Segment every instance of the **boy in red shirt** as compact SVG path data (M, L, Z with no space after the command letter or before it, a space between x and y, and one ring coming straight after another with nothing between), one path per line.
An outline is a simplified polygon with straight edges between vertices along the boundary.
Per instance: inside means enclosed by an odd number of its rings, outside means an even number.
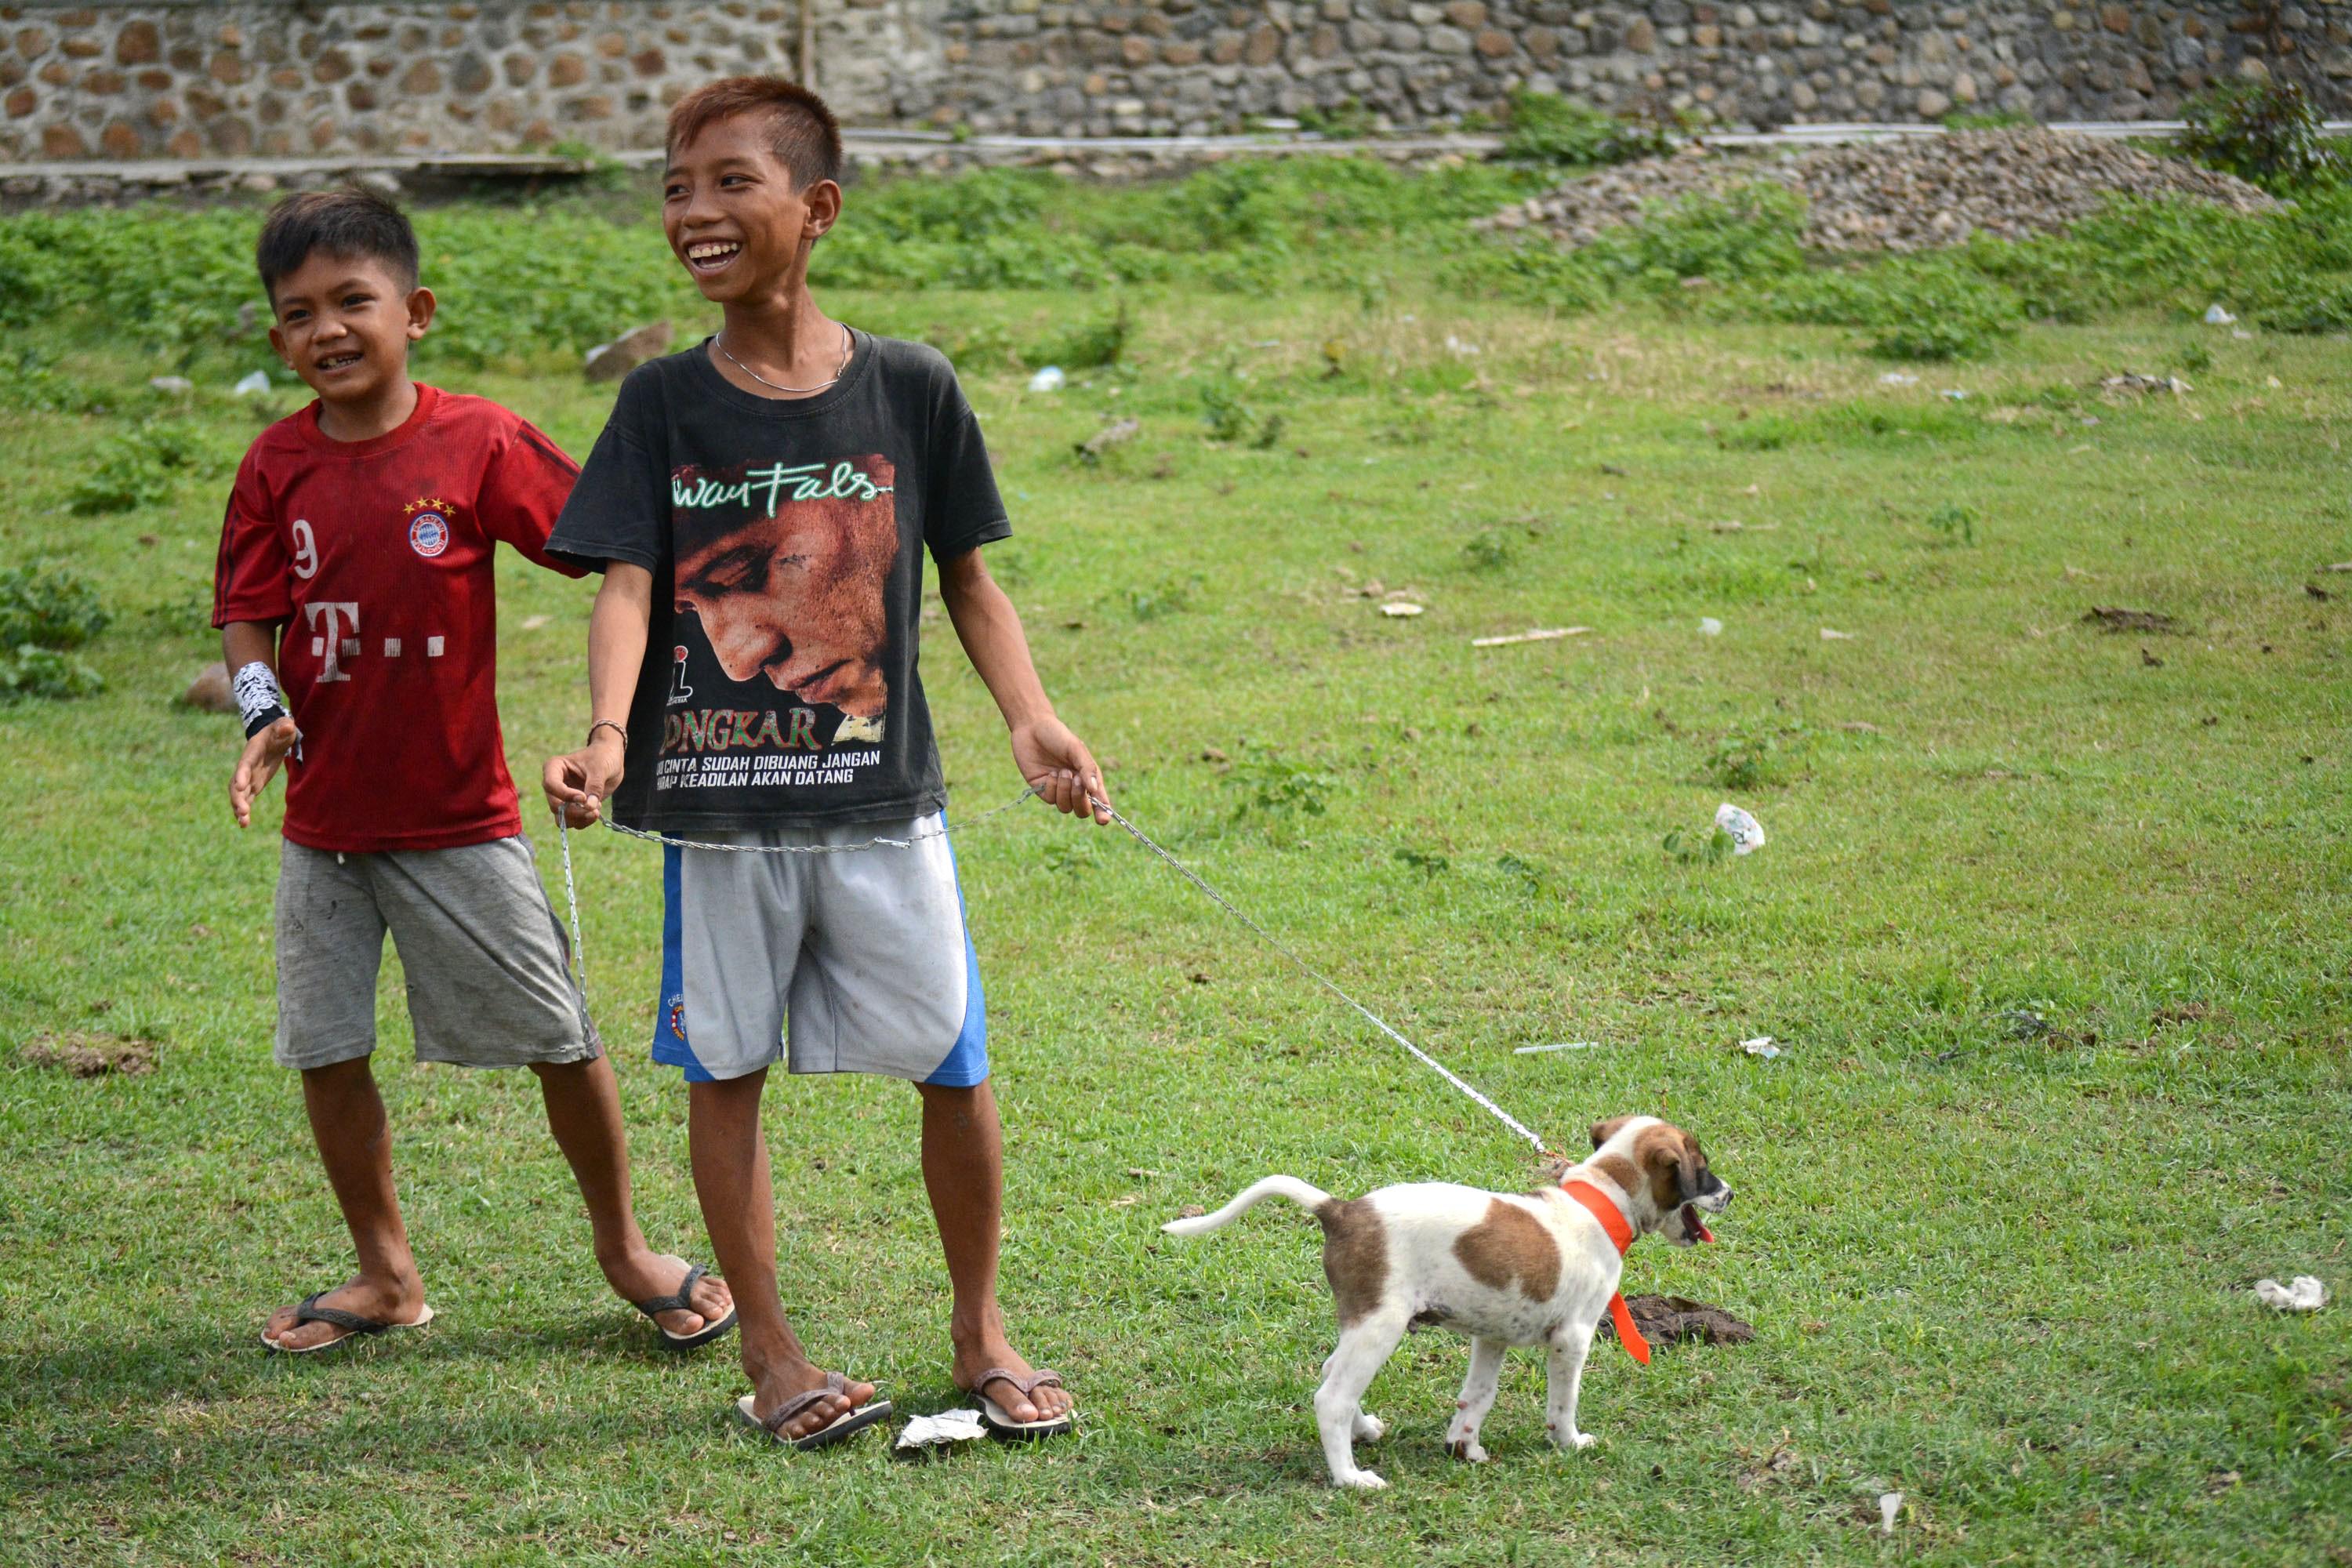
M418 1059L482 1067L529 1065L540 1079L551 1128L587 1200L596 1258L608 1283L683 1349L719 1337L736 1322L730 1292L698 1267L650 1251L634 1219L615 1079L569 971L567 948L536 873L502 750L495 702L494 545L500 541L556 571L543 547L578 469L543 434L499 405L411 382L407 352L430 326L436 298L418 285L417 243L404 215L379 195L340 191L292 196L274 208L258 239L257 264L272 308L271 344L319 400L263 433L246 456L228 502L216 568L215 612L248 736L229 790L239 826L281 763L289 771L276 918L279 1013L275 1059L301 1071L308 1119L360 1258L353 1279L273 1313L261 1336L273 1352L310 1352L432 1318L395 1196L386 1115L371 1070L377 973L387 931L402 953Z

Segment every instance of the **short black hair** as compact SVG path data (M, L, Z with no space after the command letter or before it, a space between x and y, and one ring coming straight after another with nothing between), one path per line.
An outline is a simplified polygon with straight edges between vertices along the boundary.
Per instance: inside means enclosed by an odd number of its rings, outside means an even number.
M804 191L821 181L841 182L845 160L841 135L836 117L820 96L802 86L776 77L740 76L709 83L686 95L670 110L666 144L671 157L711 124L738 116L758 115L769 121L771 152L791 174L797 189Z
M299 193L281 200L270 211L257 243L256 262L265 291L273 300L276 285L299 268L315 253L322 252L339 258L363 258L383 264L404 292L415 289L419 276L419 247L412 226L398 206L381 194L359 188Z

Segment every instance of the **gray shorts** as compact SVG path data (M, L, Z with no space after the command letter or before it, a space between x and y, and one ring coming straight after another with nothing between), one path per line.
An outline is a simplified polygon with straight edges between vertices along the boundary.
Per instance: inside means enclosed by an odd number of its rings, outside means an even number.
M984 1005L950 847L937 813L915 820L704 834L709 842L766 845L856 844L882 836L908 842L831 854L761 854L665 847L664 987L652 1050L655 1060L681 1068L689 1081L730 1080L784 1060L794 1073L864 1072L961 1089L988 1078Z
M537 874L528 838L518 837L437 850L337 853L284 842L276 904L278 1023L274 1055L279 1065L304 1070L365 1057L374 1048L376 989L384 938L389 931L403 963L417 1059L477 1068L583 1062L601 1055L599 1041L569 968L569 947Z

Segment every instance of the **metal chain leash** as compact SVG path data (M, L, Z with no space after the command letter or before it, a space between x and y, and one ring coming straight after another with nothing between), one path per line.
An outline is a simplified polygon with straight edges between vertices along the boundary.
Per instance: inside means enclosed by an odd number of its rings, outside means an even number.
M1090 803L1142 846L1292 964L1548 1158L1558 1157L1541 1137L1507 1111L1484 1092L1450 1069L1339 986L1104 800L1089 796ZM675 847L734 853L811 854L857 852L878 847L907 847L919 840L946 836L950 827L944 821L934 830L898 837L881 837L845 845L773 846L708 843L625 827L607 821L606 826L625 836ZM567 823L560 810L557 814L579 982L584 997L584 958ZM956 826L959 829L977 826L1018 806L1038 792L1033 785L1009 802Z

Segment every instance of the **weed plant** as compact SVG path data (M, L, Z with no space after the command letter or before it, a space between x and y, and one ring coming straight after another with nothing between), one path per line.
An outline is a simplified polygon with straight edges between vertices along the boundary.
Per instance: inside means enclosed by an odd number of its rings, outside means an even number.
M2344 183L2352 166L2328 142L2323 114L2299 85L2290 80L2267 79L2221 84L2195 96L2182 110L2185 128L2179 137L2179 150L2210 167L2234 174L2277 195L2293 196L2332 188Z
M0 573L0 704L27 698L68 699L96 694L105 684L96 669L71 653L96 638L110 622L94 585L71 572L28 565Z

